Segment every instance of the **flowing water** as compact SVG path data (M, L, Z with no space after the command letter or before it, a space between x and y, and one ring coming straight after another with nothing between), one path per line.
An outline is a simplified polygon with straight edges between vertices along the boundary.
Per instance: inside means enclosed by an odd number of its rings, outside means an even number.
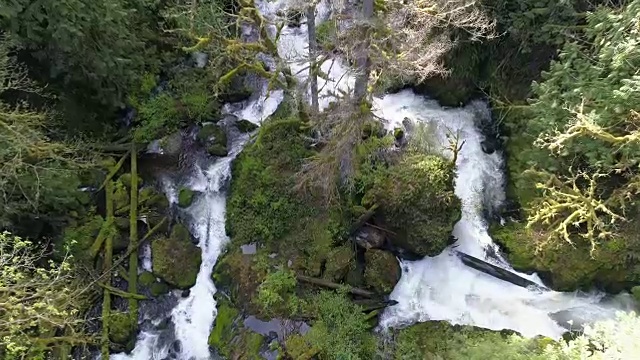
M498 207L504 200L503 156L498 152L488 155L483 152L480 143L484 138L477 126L478 121L490 117L489 111L483 102L475 102L463 108L444 109L435 102L416 95L410 89L401 92L374 99L374 111L384 122L389 131L404 122L425 124L433 135L434 150L441 151L444 156L453 156L443 150L448 144L447 135L458 134L465 143L458 157L455 192L462 202L462 217L452 230L457 242L439 255L412 262L402 262L402 277L390 297L399 303L387 309L381 317L381 327L400 326L427 320L446 320L452 323L473 325L493 329L513 329L527 336L542 335L557 337L566 330L558 322L565 321L588 322L612 316L615 310L629 308L629 295L609 299L602 293L565 293L524 289L464 266L454 252L460 251L507 269L512 270L488 234L483 212ZM167 359L202 360L212 358L207 341L216 312L214 296L216 289L209 275L227 239L224 228L226 199L225 186L230 177L230 165L247 140L247 135L236 135L228 158L198 161L185 179L166 177L165 186L169 199L175 201L177 185L185 185L203 193L183 214L202 251L203 262L195 284L188 297L178 300L170 306L171 326L159 326L160 321L149 314L152 325L141 331L133 353L112 355L114 359ZM298 27L284 26L278 42L279 56L286 60L297 78L304 83L308 76L306 23ZM355 79L340 58L326 60L321 67L328 79L319 79L321 109L325 109L340 91L350 91ZM283 98L282 90L268 94L264 87L260 96L245 104L225 106L227 111L258 124L275 110ZM256 5L266 19L274 19L278 11L286 9L287 0L256 0ZM317 8L316 24L326 20L332 11L327 1L321 1ZM542 283L535 275L519 274L535 282ZM275 34L275 26L271 26L270 33ZM142 264L150 264L147 257Z

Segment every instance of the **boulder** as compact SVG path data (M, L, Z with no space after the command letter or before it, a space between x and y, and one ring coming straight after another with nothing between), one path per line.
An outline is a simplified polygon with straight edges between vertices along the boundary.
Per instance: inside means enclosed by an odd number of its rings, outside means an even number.
M170 236L157 239L152 241L152 263L153 273L168 283L170 286L181 289L187 289L194 286L201 262L201 250L191 242L189 232L184 226L177 224L173 229Z
M493 154L496 150L497 145L495 140L490 139L486 139L481 142L481 147L483 152L487 154Z
M400 278L400 267L397 260L393 254L382 250L373 249L367 251L365 254L365 266L364 279L366 286L378 293L390 293L397 283Z
M343 245L332 250L328 253L323 277L331 281L338 282L345 278L349 270L355 259L355 255L351 246L349 245Z
M194 191L185 187L181 187L179 191L178 198L178 206L182 208L186 208L190 206L192 204L195 193Z
M235 125L240 132L245 133L251 132L258 128L258 125L255 124L248 120L243 119L238 121L237 121Z
M380 248L384 245L385 241L385 235L383 231L370 226L365 225L358 230L354 235L355 242L361 247L367 249L371 249Z
M165 137L161 139L160 144L163 151L163 155L170 156L178 156L181 152L183 140L182 135L178 130L172 134Z
M133 329L130 317L128 313L118 312L112 312L109 316L109 336L110 340L117 344L126 345L133 340Z
M228 154L227 143L227 136L224 130L220 126L213 124L208 124L203 127L197 134L197 138L200 143L206 146L209 154L213 156L225 156Z

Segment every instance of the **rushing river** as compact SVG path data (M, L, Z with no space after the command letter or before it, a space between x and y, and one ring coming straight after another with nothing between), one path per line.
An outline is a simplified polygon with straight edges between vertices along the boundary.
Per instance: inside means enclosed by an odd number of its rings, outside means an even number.
M481 142L484 138L477 126L478 122L491 116L485 103L477 101L463 108L444 109L435 102L416 95L410 89L374 99L374 113L384 120L387 130L400 126L405 119L413 123L423 122L432 132L435 141L443 149L448 145L447 134L458 134L465 143L458 157L455 192L462 202L462 216L452 232L458 241L438 256L402 264L402 277L390 297L399 303L387 309L381 317L381 327L400 326L427 320L446 320L452 323L473 325L493 329L513 329L527 336L543 335L558 337L566 330L559 322L583 323L612 316L617 309L627 309L630 300L627 294L610 299L601 293L566 293L525 289L497 279L465 266L455 254L457 250L510 270L509 264L503 259L488 233L483 211L499 206L504 200L503 156L499 151L489 155L482 151ZM114 359L133 359L137 360L164 359L203 360L213 358L206 341L216 315L215 290L210 274L227 239L224 226L226 200L225 185L230 179L230 164L247 141L247 135L231 136L231 153L225 158L196 162L187 177L166 178L169 199L175 199L174 189L179 185L185 185L203 194L184 213L192 233L199 242L203 260L197 280L188 297L177 300L170 313L172 327L151 326L142 331L132 353L112 355ZM307 33L305 22L299 27L284 26L278 44L279 55L289 63L293 73L303 82L307 79ZM337 90L349 91L355 80L339 58L324 61L321 69L330 76L328 80L319 79L321 94L320 104L323 109L332 101ZM274 112L283 98L282 90L267 94L266 89L250 101L235 107L234 115L258 124ZM257 7L267 19L274 19L277 13L286 7L287 1L256 0ZM323 0L317 7L316 24L330 17L331 9ZM519 274L535 282L542 283L535 275ZM443 156L453 155L442 149ZM270 31L275 34L275 25Z

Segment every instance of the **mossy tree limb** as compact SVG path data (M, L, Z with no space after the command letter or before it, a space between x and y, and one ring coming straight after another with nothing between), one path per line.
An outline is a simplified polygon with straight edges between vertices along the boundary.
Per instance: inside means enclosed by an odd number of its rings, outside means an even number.
M126 292L106 284L101 283L97 284L104 289L109 291L111 294L124 298L131 300L131 299L138 300L145 300L149 299L146 296L134 293ZM136 324L137 326L137 322L136 320Z
M104 181L99 188L98 191L102 190L106 185L115 175L121 168L129 154L130 154L130 150L126 152L110 171Z
M130 252L129 261L129 271L128 292L133 295L137 294L138 246L138 231L137 227L138 209L138 184L137 161L137 156L135 144L131 145L131 175L130 212L130 238L128 251ZM131 321L133 332L136 332L138 317L138 308L137 297L131 295L128 302Z
M109 338L109 318L111 307L111 293L106 287L103 291L102 318L102 326L101 353L102 359L108 360L110 343ZM106 237L105 242L103 270L106 276L106 283L111 283L112 256L113 254L113 233L109 232ZM113 185L112 181L108 179L105 184L106 200L106 219L107 225L110 229L114 221Z

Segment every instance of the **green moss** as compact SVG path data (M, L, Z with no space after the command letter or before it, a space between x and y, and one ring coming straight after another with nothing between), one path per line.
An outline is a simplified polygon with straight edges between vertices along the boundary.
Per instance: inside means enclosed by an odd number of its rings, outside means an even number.
M138 275L138 283L143 286L149 286L156 282L156 276L152 273L148 271L145 271Z
M228 155L228 151L226 147L226 146L219 144L213 144L207 148L207 151L210 155L220 157L224 157Z
M453 191L454 168L448 160L436 156L426 155L409 155L399 163L387 169L382 169L374 174L373 185L362 200L364 205L369 206L377 204L380 210L376 215L376 219L383 227L392 231L396 234L390 238L396 245L402 247L422 256L428 255L433 256L438 254L448 245L449 239L453 226L460 216L460 203Z
M391 292L400 278L400 267L394 255L388 252L381 250L372 249L367 251L365 254L365 265L364 280L366 285L378 293L382 294Z
M198 140L203 144L207 144L207 149L209 153L214 156L225 156L228 154L227 145L227 138L226 134L223 129L216 125L208 124L203 127L199 132L197 136Z
M394 131L394 137L396 140L400 140L404 137L405 133L404 134L404 129L400 128L395 128Z
M189 188L183 187L179 189L178 200L178 205L183 208L189 207L192 204L195 192Z
M152 296L156 297L161 296L168 293L170 290L168 285L164 282L154 282L149 288L149 290Z
M125 345L130 342L135 334L133 332L133 328L130 317L128 313L118 312L112 312L109 316L109 336L110 340L116 343Z
M347 244L336 248L332 250L327 254L325 270L323 277L334 282L340 282L345 278L355 260L355 255L351 244Z
M169 238L164 237L157 239L152 242L152 261L153 273L164 280L170 285L182 289L187 289L194 285L201 262L201 254L200 249L191 242L188 230L181 225L175 225Z
M301 360L311 360L316 356L319 351L316 347L312 346L307 339L303 336L298 334L294 334L286 339L285 348L287 353L292 359Z
M328 51L332 51L335 47L336 28L337 24L336 24L335 20L330 19L319 24L316 28L316 36L319 47L323 49Z
M640 304L640 286L635 286L631 289L631 293L634 298L636 302Z
M221 303L218 307L214 325L209 336L208 344L212 347L218 349L220 349L233 338L233 323L239 314L238 310L225 303Z
M134 132L134 136L137 141L145 142L153 140L176 130L180 126L181 118L178 108L178 102L165 92L142 102L138 108L138 113L137 126Z
M176 96L181 116L194 122L199 122L207 120L217 120L219 116L219 112L220 106L218 101L215 97L211 87L215 81L208 72L203 69L195 68L190 68L179 73L170 81L169 86Z
M635 283L640 281L640 276L634 264L636 259L634 254L638 253L638 237L633 224L627 224L621 228L625 236L613 239L600 245L592 254L590 245L581 239L575 239L573 245L563 241L558 242L555 246L538 246L543 242L547 240L548 234L538 229L526 229L523 224L513 223L503 227L494 226L490 229L493 239L504 248L508 258L514 269L521 271L537 271L546 283L555 290L568 291L579 289L587 290L595 286L614 292L629 288Z
M512 360L543 359L542 354L544 346L550 342L546 338L526 339L517 336L511 331L493 331L470 326L452 325L444 321L430 321L418 324L396 331L396 343L394 359L401 360L446 359L456 360L477 359L507 359Z
M251 132L258 128L259 127L255 124L247 120L243 119L236 122L236 126L240 132L244 133Z

